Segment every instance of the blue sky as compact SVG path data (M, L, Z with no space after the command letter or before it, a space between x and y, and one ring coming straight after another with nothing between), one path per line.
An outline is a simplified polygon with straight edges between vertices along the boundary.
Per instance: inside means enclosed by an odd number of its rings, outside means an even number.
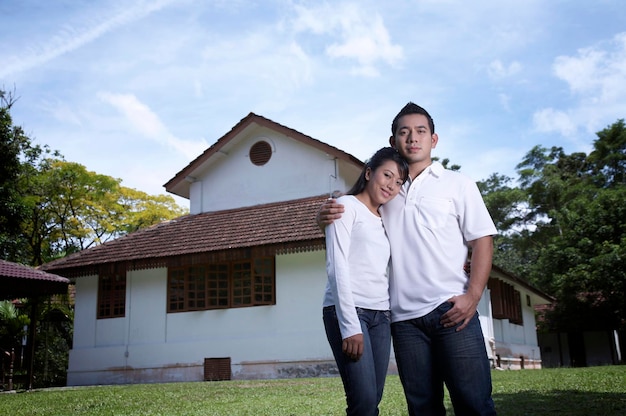
M477 181L495 173L516 177L515 167L534 145L561 146L567 152L590 151L596 132L626 116L626 17L623 0L593 0L457 1L449 0L399 1L191 0L132 1L128 0L1 0L0 5L0 87L6 91L15 89L19 99L12 109L13 123L22 126L34 142L60 151L70 161L81 163L90 170L122 179L122 185L154 194L166 193L162 185L251 111L346 151L363 160L388 142L391 119L408 100L427 108L435 120L439 143L432 155L450 159Z

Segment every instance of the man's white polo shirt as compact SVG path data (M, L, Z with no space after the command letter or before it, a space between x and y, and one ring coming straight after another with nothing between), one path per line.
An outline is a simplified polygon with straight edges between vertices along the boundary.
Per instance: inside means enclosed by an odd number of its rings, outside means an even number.
M465 293L469 277L464 270L468 249L466 242L498 233L494 225L475 182L460 173L447 170L438 162L434 162L414 180L406 182L398 196L381 208L383 222L390 241L391 254L390 298L393 323L426 315L452 296Z

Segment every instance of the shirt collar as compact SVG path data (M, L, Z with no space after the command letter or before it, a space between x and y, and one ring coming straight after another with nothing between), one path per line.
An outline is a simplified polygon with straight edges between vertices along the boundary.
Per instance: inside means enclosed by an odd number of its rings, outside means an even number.
M436 177L440 177L441 175L445 170L445 169L441 163L437 161L433 161L430 165L423 170L414 180L409 177L409 178L406 183L410 183L414 181L418 180L418 178L429 175L432 175Z
M445 171L445 169L441 163L437 161L433 161L431 165L426 169L435 176L438 177Z

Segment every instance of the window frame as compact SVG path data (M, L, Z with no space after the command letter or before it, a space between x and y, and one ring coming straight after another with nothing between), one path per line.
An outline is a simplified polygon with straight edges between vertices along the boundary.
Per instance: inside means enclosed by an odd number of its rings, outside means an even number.
M191 264L168 267L167 286L167 313L174 313L272 305L276 305L276 289L275 258L269 256L210 262L199 264Z
M488 286L490 293L492 308L493 319L507 319L512 323L518 325L523 325L523 318L521 296L520 291L516 290L514 286L499 279L489 279Z
M97 312L97 319L107 319L125 317L126 295L126 270L121 270L98 274Z

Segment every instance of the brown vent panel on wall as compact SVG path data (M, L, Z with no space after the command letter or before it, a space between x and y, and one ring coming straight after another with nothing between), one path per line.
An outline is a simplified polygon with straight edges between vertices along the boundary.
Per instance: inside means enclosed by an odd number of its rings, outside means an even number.
M251 162L255 165L260 166L265 165L270 159L272 155L272 149L271 145L264 141L259 141L252 146L249 154Z
M231 380L231 357L226 357L224 358L204 358L204 381L212 381Z

